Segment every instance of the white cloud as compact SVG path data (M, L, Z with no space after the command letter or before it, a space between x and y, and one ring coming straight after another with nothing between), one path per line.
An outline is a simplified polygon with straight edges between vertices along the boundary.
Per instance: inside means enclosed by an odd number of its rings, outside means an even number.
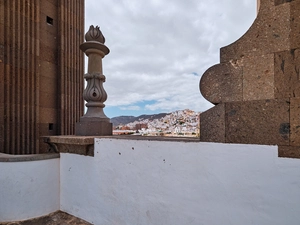
M108 1L86 0L86 29L90 24L99 25L106 39L106 44L112 52L103 59L103 69L107 79L104 87L108 94L108 99L104 104L112 106L120 106L124 109L139 110L135 103L146 101L151 101L155 103L144 106L148 110L154 110L169 111L188 108L198 111L205 110L212 106L201 95L199 89L200 76L211 66L219 62L219 48L229 44L241 36L250 26L254 19L255 13L255 0L245 0L241 1L231 0L192 0L188 1L176 0L170 1L150 0L146 1L136 0L112 0ZM193 73L200 74L197 77Z
M130 105L132 106L120 107L121 110L140 110L142 109L138 106Z

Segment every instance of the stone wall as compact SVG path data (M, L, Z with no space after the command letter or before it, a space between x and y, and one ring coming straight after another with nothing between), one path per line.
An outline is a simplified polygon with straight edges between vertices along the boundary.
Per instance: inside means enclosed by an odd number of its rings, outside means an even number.
M200 89L203 96L216 106L201 114L201 140L215 142L264 144L271 145L279 145L279 156L300 158L300 80L299 76L300 62L300 1L261 0L258 14L256 19L245 35L231 45L221 48L220 53L220 63L210 68L204 73L200 82Z
M114 137L95 139L94 150L94 156L88 156L66 153L61 153L59 158L47 158L54 154L36 154L32 156L24 156L0 155L0 191L0 222L23 220L44 215L59 210L66 212L94 224L162 224L166 225L183 224L221 224L298 225L300 220L299 208L300 164L298 159L277 158L277 146L272 146L212 143L176 139L150 140L141 140L118 139ZM23 224L31 224L34 220Z
M277 157L277 146L269 146L176 141L136 140L116 139L112 138L95 139L95 153L93 157L65 153L61 153L61 183L61 210L83 219L93 224L137 224L142 225L151 224L178 225L189 224L193 225L206 224L281 225L283 224L298 225L300 220L299 207L300 164L298 160Z
M22 156L21 158L11 158L11 161L7 162L0 162L0 200L0 222L5 222L23 220L46 215L60 209L60 162L59 158L34 161L30 160L25 162ZM4 159L2 155L0 153L0 159Z
M47 152L48 148L39 137L60 134L73 134L75 123L83 113L83 101L82 97L83 85L83 56L78 47L83 42L84 28L84 1L31 0L33 1L0 1L0 152L15 154L26 154Z

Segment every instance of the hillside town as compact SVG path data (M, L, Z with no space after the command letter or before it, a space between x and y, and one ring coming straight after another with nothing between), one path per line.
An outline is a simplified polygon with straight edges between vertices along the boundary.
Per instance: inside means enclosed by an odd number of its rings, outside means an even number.
M138 120L125 124L120 124L114 127L113 134L116 135L122 135L127 134L147 136L180 136L195 137L199 136L200 126L199 121L199 117L200 113L187 109L183 110L180 110L167 114L163 117L154 119L150 118L139 118Z

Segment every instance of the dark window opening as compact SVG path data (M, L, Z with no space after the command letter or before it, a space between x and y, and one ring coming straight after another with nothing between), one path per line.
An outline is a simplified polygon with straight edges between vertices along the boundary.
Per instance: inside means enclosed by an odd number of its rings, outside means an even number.
M50 25L53 25L53 19L51 17L47 16L46 18L46 22Z
M53 129L53 123L49 123L49 130L52 131Z

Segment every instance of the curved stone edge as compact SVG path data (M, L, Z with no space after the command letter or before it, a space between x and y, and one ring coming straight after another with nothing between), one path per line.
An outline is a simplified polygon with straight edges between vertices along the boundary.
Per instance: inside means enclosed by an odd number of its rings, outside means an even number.
M93 136L80 136L70 135L66 135L64 136L52 136L42 137L44 138L44 142L48 144L51 149L60 153L68 153L81 155L90 156L94 157L94 141L95 137Z
M203 76L201 77L199 85L200 91L204 98L213 104L217 104L221 102L232 101L243 101L243 71L241 66L235 65L231 62L228 63L223 63L214 65L204 72Z
M108 54L110 53L110 52L109 48L105 45L99 42L95 41L89 41L85 42L80 45L80 49L84 52L85 52L90 49L94 49L91 51L98 52L94 50L99 50L99 54L102 54L102 58L103 57Z
M220 49L220 63L227 62L231 60L238 60L248 54L252 54L258 55L267 54L275 51L276 52L287 50L291 48L291 45L297 45L289 42L290 37L289 33L290 25L290 21L285 19L293 15L291 8L292 8L296 1L286 2L286 4L275 4L275 1L265 0L261 0L260 7L256 18L248 30L239 39L232 43Z
M21 155L12 155L8 154L0 153L0 162L19 162L32 161L45 160L57 158L60 158L60 154L58 153L49 153L39 154Z

